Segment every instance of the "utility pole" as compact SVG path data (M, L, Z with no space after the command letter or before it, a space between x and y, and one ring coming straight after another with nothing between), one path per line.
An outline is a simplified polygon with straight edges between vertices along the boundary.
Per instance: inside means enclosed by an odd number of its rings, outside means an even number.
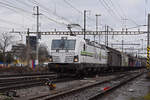
M86 10L84 10L84 41L86 37L85 38L86 34Z
M124 48L123 46L124 44L124 40L122 40L122 53Z
M143 50L143 40L145 39L140 39L142 42L142 52Z
M39 49L39 40L41 37L40 33L39 32L39 15L41 15L39 12L39 8L40 7L36 6L37 12L36 14L33 14L37 16L37 30L36 43L36 63L37 67L39 63L38 57Z
M105 24L105 45L107 45L107 36L106 31L107 33L106 29L107 31L106 26Z
M148 21L147 34L147 69L150 69L150 59L149 55L150 47L150 14L148 14Z
M96 14L96 33L97 35L98 27L98 16L102 16L100 14ZM99 36L99 45L100 43L100 34ZM94 36L94 43L95 41L95 34Z
M30 44L29 35L30 37L29 27L27 30L27 65L29 68L30 55Z
M109 26L106 26L106 34L107 32L106 41L107 39L106 43L107 43L106 45L108 46L108 31Z

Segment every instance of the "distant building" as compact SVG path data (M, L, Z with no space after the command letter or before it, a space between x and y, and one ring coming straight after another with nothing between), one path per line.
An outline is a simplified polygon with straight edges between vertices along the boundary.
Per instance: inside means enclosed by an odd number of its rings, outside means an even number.
M28 36L30 37L26 36L26 46L28 43L28 39L29 41L30 49L34 50L35 52L36 50L36 36Z
M15 58L16 57L18 58L23 55L21 54L26 52L23 51L26 51L26 45L24 44L18 44L16 45L12 45L12 50L11 50Z

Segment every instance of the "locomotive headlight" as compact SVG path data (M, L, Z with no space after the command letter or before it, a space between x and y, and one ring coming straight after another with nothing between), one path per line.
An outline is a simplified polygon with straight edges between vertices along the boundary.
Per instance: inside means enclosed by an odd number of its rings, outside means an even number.
M51 57L49 60L51 63L53 61Z
M49 56L49 61L52 62L53 62L53 60L52 56Z
M74 62L78 62L79 58L78 60L78 55L76 56L74 56Z

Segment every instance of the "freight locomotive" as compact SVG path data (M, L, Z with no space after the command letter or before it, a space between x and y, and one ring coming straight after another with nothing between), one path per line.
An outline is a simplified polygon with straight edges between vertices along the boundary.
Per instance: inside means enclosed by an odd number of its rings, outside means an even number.
M49 60L48 66L50 71L60 72L67 73L89 73L96 73L108 71L109 71L130 70L140 68L145 66L145 60L142 60L138 58L131 56L121 52L114 49L101 44L99 44L95 42L90 42L89 40L85 40L76 36L59 36L61 37L57 37L53 38L50 45Z

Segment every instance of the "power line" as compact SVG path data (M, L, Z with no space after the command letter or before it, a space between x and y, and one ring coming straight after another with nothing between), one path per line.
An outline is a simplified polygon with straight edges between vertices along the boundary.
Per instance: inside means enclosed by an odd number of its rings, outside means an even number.
M58 23L56 24L60 24L67 25L65 24L64 24L53 19L48 17L49 16L47 16L43 14L42 14L45 18L52 21L53 22ZM24 1L16 0L17 1L29 7L29 6L32 7L32 6L25 2ZM36 2L37 6L38 5L40 4ZM41 10L45 12L47 11L45 10ZM34 3L33 1L32 3Z
M47 13L51 12L51 13L62 20L64 20L69 23L72 23L70 21L63 17L58 15L59 14L54 13L53 11L46 7L41 4L35 0L27 0L30 2L39 6L45 10L46 12L47 10Z
M23 12L29 13L33 13L32 12L25 10L21 8L16 7L3 2L0 2L1 5L5 5L5 6L13 8L17 10L19 10Z
M32 22L34 21L31 15L32 15L32 12L31 11L25 10L24 8L17 7L13 3L10 3L11 2L5 1L5 3L4 2L0 2L0 4L2 7L4 7L12 11L13 11L20 15L23 16L23 18L26 17L27 20L32 20L30 22L32 21ZM24 29L26 27L26 25L20 25ZM11 24L14 24L15 23L7 22L5 21L6 23L11 23ZM28 24L27 22L26 24ZM19 5L17 4L19 6ZM22 13L24 13L22 14ZM6 2L7 2L7 3ZM16 3L17 3L17 2ZM30 14L30 15L29 14ZM24 20L24 19L23 19ZM4 22L4 21L3 22ZM19 26L19 25L18 25ZM28 26L29 27L29 26Z
M9 3L11 3L9 4L6 3L0 2L0 4L4 7L14 11L17 12L18 10L26 13L33 13L31 12L30 12L21 8L13 6L12 5L14 5L12 3L8 2ZM55 20L51 18L50 18L47 16L43 14L43 16L52 21L62 25L63 24L64 25L68 25L63 23L62 23ZM11 6L10 4L11 4L12 4ZM3 19L3 21L4 21L4 20ZM6 21L5 20L5 22L6 22ZM7 23L8 23L8 22L7 21ZM12 23L11 22L11 24L12 24ZM13 22L13 24L14 24L14 23Z
M125 15L123 8L122 10L122 6L121 8L120 6L117 1L115 4L114 4L112 0L106 0L110 2L116 12L117 14L118 12L118 16L119 15L121 19L126 19L126 17L128 21L132 22L133 24L138 25L132 18L128 18L127 18L126 13ZM116 6L114 5L117 4L119 9L117 10ZM121 12L117 11L120 10L121 10Z
M65 3L75 10L79 13L83 15L83 12L78 9L75 7L70 3L66 0L64 0Z
M119 19L120 23L122 19L127 19L129 21L132 22L133 24L138 25L133 19L130 18L126 18L126 16L123 10L120 6L119 4L117 4L118 5L119 10L122 10L121 13L120 13L117 8L116 5L115 5L116 3L114 4L112 0L99 0L105 9L107 10L108 13L109 13L111 16L113 16L113 18L115 18L115 19ZM113 8L111 8L112 6ZM116 17L114 17L115 15ZM107 1L107 2L106 2ZM109 3L109 4L108 3ZM117 18L116 17L117 17Z
M23 9L18 7L13 6L13 4L9 2L7 2L10 3L10 4L7 4L7 3L0 2L0 4L2 7L4 7L19 14L19 15L22 15L19 13L20 11L26 13L26 14L32 14L32 12ZM28 15L26 15L26 17L28 17L27 19L33 20L33 19L31 19L32 17ZM11 6L10 4L12 4ZM18 11L19 11L19 12ZM25 17L25 16L24 17Z
M41 7L42 8L44 8L41 10L49 14L49 11L54 15L62 20L62 22L57 20L53 18L51 18L47 15L42 13L43 16L49 20L56 23L64 26L65 24L65 28L68 24L72 24L74 22L71 22L67 19L63 17L58 15L59 14L54 13L53 11L39 3L35 0L31 1L32 0L27 0L30 1L32 3L37 5ZM76 27L75 26L75 28L76 28ZM77 29L78 29L78 28L77 27Z
M99 4L103 4L102 5L106 10L108 13L108 15L112 16L116 21L118 21L117 17L115 17L112 11L110 11L109 7L108 7L106 2L101 1L103 0L97 0L101 3ZM120 19L119 18L119 20L120 20Z
M119 14L118 15L121 19L124 18L124 14L123 16L118 10L116 6L113 2L112 0L106 0L109 1L113 8L112 9L117 13L115 14Z
M62 23L51 18L46 15L42 14L43 16L49 20L62 25L68 25L66 24L62 22Z
M116 13L109 5L105 0L104 0L103 1L106 6L112 13L114 15L120 20L120 19Z
M29 4L24 1L20 0L14 0L28 7L32 7L33 6Z
M83 12L78 9L69 2L66 0L64 0L64 2L76 11L82 15L83 15ZM87 16L88 20L89 18L90 20L95 22L95 20Z

